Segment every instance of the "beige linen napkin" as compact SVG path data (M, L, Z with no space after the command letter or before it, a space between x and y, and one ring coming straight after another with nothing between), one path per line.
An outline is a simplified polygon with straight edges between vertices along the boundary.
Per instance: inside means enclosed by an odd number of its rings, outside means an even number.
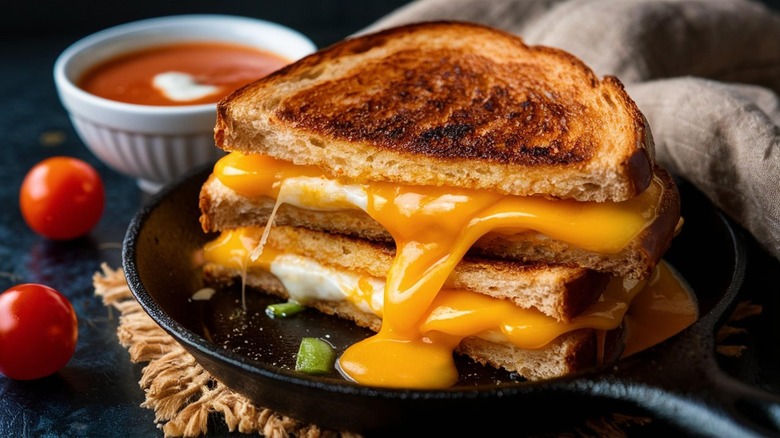
M559 47L579 57L599 75L617 75L648 120L655 140L657 160L669 170L693 183L717 206L751 233L769 253L780 260L780 86L780 14L757 2L745 0L418 0L401 8L368 27L363 32L416 21L447 19L480 22L518 34L528 43Z

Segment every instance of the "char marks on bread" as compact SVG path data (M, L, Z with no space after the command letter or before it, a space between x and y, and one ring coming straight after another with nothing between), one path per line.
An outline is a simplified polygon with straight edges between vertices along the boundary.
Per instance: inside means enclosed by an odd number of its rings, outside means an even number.
M317 165L334 177L424 185L466 187L512 194L601 201L627 199L646 189L653 175L654 146L648 124L617 78L606 77L600 81L582 61L558 49L524 44L518 36L470 23L430 22L399 27L335 44L240 89L218 104L215 138L217 146L228 151L263 153L298 164Z

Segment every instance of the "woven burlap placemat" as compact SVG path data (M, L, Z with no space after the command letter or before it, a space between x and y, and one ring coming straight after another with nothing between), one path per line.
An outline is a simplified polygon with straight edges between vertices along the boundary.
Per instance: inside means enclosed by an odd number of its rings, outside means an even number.
M140 406L154 410L156 423L167 437L193 437L207 434L210 416L216 414L223 417L229 431L250 434L258 434L272 438L293 436L304 438L334 437L357 438L361 435L348 432L328 430L277 413L269 409L256 406L243 396L236 393L217 380L198 364L188 352L152 320L132 295L122 270L103 264L93 277L95 295L101 297L104 304L120 311L117 333L120 344L126 348L133 363L146 363L139 384L145 395L145 400ZM617 414L589 420L577 431L573 431L567 436L625 436L623 429L652 421L648 418L632 417ZM732 335L745 331L726 323L717 335L718 353L738 358L745 346L730 345L725 341ZM730 320L735 321L761 313L761 307L747 302L739 303Z
M93 282L96 295L101 297L104 305L113 307L120 312L117 334L120 344L126 348L133 363L146 363L139 384L145 395L145 400L140 406L154 410L155 421L167 437L191 437L205 435L208 431L209 415L216 414L223 417L229 431L261 435L274 438L292 436L305 438L332 437L356 438L357 434L328 430L281 415L269 409L256 406L243 396L236 393L217 380L198 364L188 352L152 320L132 295L122 269L113 269L103 263L101 272L94 273Z

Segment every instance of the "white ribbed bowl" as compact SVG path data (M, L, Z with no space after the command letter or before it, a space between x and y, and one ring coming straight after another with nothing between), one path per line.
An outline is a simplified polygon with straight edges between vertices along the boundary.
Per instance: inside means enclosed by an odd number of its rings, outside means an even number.
M101 31L81 39L62 52L54 64L54 80L60 100L67 111L78 135L91 152L112 169L136 179L140 188L148 193L154 193L167 184L177 179L194 167L214 162L225 153L214 145L213 132L216 116L216 104L180 106L152 106L131 104L109 100L88 93L74 85L76 80L92 66L126 52L165 43L184 41L211 41L230 42L253 46L274 52L294 61L316 50L312 41L297 31L275 23L253 18L221 15L179 15L149 19L125 24Z

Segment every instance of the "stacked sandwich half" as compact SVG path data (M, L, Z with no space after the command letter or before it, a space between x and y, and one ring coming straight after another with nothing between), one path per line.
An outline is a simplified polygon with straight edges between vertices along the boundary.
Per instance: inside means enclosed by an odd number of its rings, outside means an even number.
M373 329L377 334L349 347L337 362L344 376L362 384L392 387L444 388L458 381L453 352L534 380L564 375L597 365L604 350L620 352L620 344L603 346L604 332L621 333L632 298L652 284L654 275L670 275L661 262L680 221L679 195L671 176L654 162L652 136L645 120L616 78L599 78L576 57L554 48L526 46L519 37L473 23L429 22L395 28L342 41L302 59L233 93L218 104L215 144L228 152L203 186L200 199L202 229L222 234L205 248L207 279L217 283L243 282L250 288L290 299Z

